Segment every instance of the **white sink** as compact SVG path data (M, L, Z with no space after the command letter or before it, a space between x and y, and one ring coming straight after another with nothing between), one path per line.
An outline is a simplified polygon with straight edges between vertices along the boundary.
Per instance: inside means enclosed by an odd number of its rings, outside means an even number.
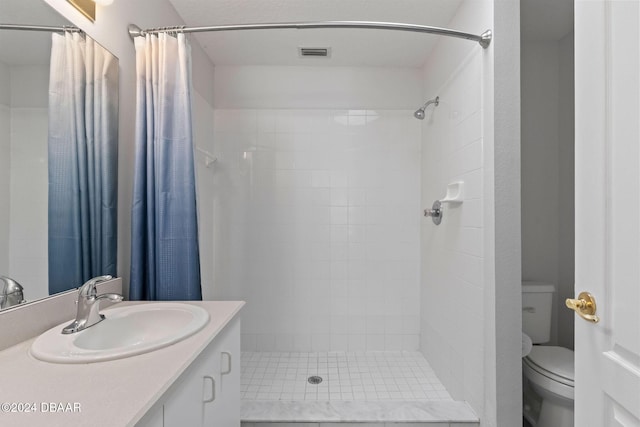
M36 358L44 361L58 363L92 363L129 357L168 346L186 338L203 328L209 321L209 312L198 306L180 303L146 303L108 309L102 312L106 318L101 322L80 332L65 335L60 332L68 321L45 332L37 338L31 346L30 353Z

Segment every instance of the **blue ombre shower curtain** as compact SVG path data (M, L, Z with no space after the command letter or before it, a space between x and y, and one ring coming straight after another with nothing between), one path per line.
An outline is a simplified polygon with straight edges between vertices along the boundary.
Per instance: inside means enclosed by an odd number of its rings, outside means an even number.
M49 92L48 167L49 184L48 195L48 240L49 290L51 294L82 285L86 280L99 275L116 275L117 225L118 62L116 58L90 38L78 33L52 34Z
M166 34L140 36L135 39L137 84L136 135L134 185L132 216L132 249L130 291L130 300L201 300L201 293L195 179L191 114L191 68L190 47L183 33L173 37Z

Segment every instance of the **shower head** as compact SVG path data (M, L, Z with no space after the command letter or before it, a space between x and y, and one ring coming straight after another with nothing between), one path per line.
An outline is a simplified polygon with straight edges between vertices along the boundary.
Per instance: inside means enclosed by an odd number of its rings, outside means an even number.
M425 117L425 111L426 107L432 104L433 104L438 107L439 103L439 96L435 97L437 98L428 101L420 108L414 112L414 117L422 121Z

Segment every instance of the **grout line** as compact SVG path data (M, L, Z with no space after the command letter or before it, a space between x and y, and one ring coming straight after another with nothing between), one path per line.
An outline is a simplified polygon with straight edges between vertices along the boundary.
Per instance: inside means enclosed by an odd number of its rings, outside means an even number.
M385 400L453 401L450 396L422 355L416 352L338 352L316 353L270 353L242 352L242 370L241 395L244 400ZM320 375L324 381L317 385L308 384L307 378L312 375Z

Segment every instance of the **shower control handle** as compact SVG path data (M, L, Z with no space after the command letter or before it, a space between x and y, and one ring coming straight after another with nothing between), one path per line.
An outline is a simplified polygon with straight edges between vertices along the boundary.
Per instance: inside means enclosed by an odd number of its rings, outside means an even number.
M579 316L588 321L595 323L599 322L599 318L596 314L596 302L594 297L590 293L586 292L581 292L578 297L578 299L566 299L565 303L567 307L575 311Z
M424 212L424 216L427 217L437 217L441 216L441 212L442 213L440 209L425 209Z
M436 200L433 204L431 209L425 209L424 212L424 216L427 217L432 217L434 224L439 225L441 222L442 218L442 214L443 214L440 201Z

